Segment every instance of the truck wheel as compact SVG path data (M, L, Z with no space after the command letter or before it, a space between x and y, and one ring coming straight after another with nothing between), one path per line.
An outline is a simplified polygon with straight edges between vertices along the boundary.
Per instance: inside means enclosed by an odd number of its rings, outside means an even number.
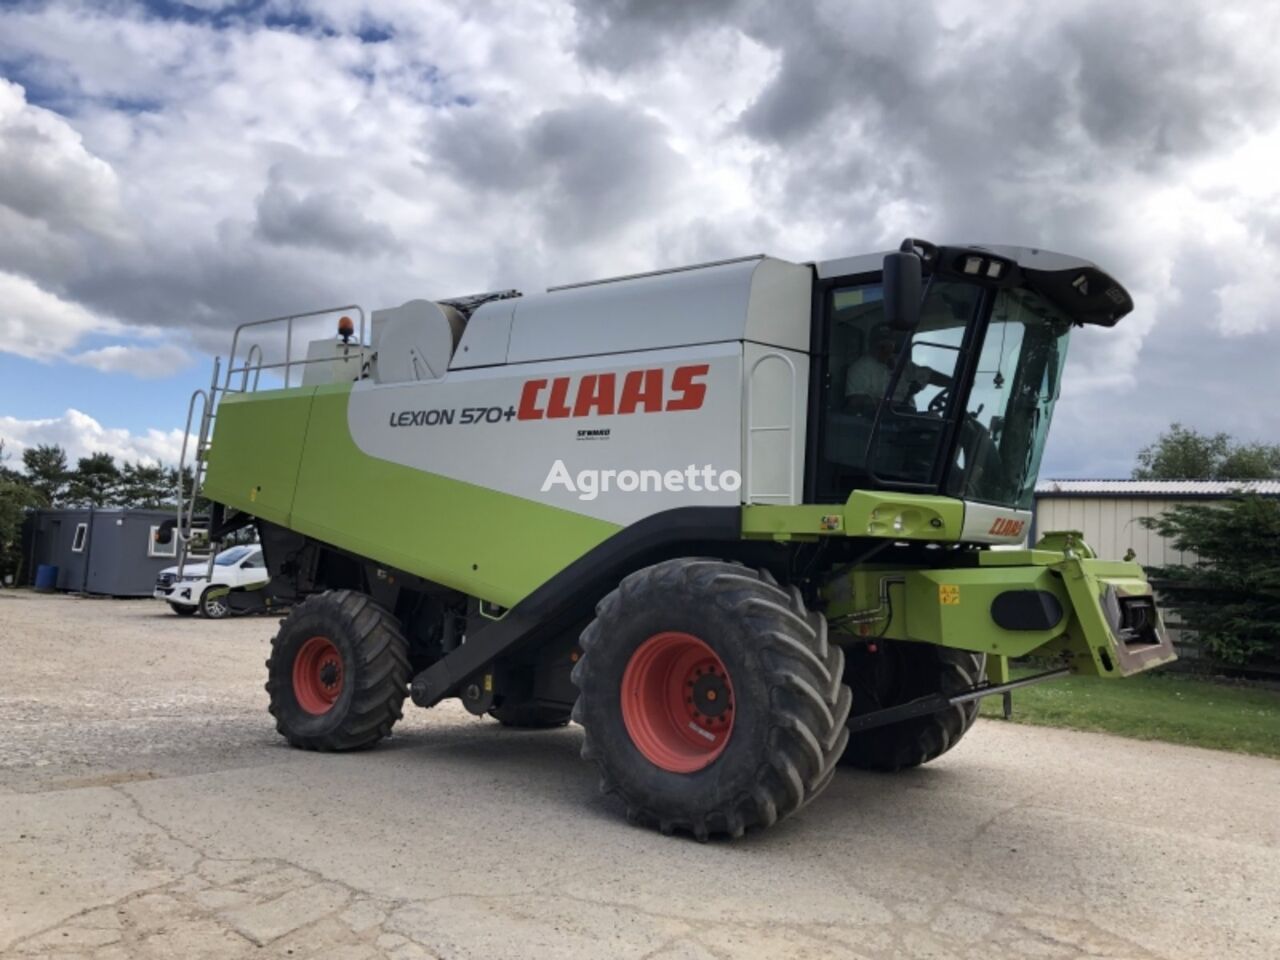
M199 611L205 617L211 619L223 619L230 615L231 609L226 599L227 593L214 597L208 595L215 587L208 587L202 592L199 602Z
M534 703L505 703L490 710L489 715L505 726L514 728L537 729L553 728L565 726L570 720L570 709L545 706Z
M197 612L197 608L192 605L188 605L169 602L169 605L174 613L180 616L192 616Z
M937 692L954 693L969 689L983 679L986 656L924 643L881 641L847 650L844 680L853 691L853 717L892 706ZM891 772L929 762L955 746L972 725L979 711L977 700L937 712L851 735L841 763L857 768Z
M292 609L273 640L266 689L270 696L270 712L276 718L278 731L296 748L339 752L370 747L389 734L401 711L411 673L407 642L395 617L366 595L346 589L315 594Z
M582 756L595 761L602 773L601 790L619 795L631 821L657 827L666 835L680 829L703 841L713 834L742 835L746 828L767 826L803 807L829 783L848 736L846 721L852 697L842 682L843 651L828 642L825 617L807 610L797 590L782 590L768 573L717 560L684 558L664 562L632 573L596 607L596 617L580 637L583 654L572 674L580 693L572 717L586 728Z

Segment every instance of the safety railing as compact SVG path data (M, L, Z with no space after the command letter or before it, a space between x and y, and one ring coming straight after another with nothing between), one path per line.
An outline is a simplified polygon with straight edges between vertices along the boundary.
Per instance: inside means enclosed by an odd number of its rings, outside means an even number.
M244 323L235 329L222 392L232 392L232 379L238 374L241 378L241 388L238 392L246 392L251 376L254 390L258 389L262 372L269 370L283 370L284 389L291 387L294 368L305 368L308 364L332 362L332 358L311 359L293 357L295 323L306 319L336 314L355 314L358 318L358 325L354 331L355 349L365 350L366 319L364 309L356 305L345 305ZM242 365L236 366L243 336L249 332L259 332L272 325L284 327L284 360L267 364L261 345L255 342L247 349Z

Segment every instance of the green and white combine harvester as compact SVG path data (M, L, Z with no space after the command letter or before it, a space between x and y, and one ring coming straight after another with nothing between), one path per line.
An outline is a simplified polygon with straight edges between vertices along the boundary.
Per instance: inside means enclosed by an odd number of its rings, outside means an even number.
M910 239L897 251L801 265L761 256L552 289L529 297L510 291L374 311L368 332L358 307L320 312L338 319L339 337L312 340L294 357L303 314L239 327L225 374L198 396L194 479L173 526L181 545L255 526L271 576L265 588L227 597L238 610L290 607L271 648L267 687L278 730L295 747L326 751L368 748L390 733L407 694L422 708L452 698L511 727L583 726L583 750L634 821L703 838L772 825L818 795L841 766L891 771L931 761L955 745L974 722L979 698L1069 673L1124 678L1175 658L1147 581L1137 564L1097 558L1078 533L1033 531L1033 491L1073 327L1113 325L1133 308L1129 293L1091 262L1017 247L939 247ZM1008 659L1033 654L1049 665L1039 676L1010 682ZM206 531L193 529L195 494L214 503Z

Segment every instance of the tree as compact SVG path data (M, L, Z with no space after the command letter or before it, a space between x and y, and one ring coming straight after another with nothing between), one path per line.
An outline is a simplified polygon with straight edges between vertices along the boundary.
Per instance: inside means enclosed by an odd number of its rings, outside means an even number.
M21 561L21 529L28 508L41 506L42 496L26 482L26 478L7 465L8 456L4 451L4 441L0 439L0 581L5 576L17 574Z
M46 506L58 506L66 496L69 474L66 452L61 446L41 444L23 451L22 460L30 486L40 493Z
M115 504L118 493L121 475L112 455L105 452L96 452L87 457L79 458L76 470L71 474L69 491L66 497L70 502L79 505L91 505L97 507Z
M1197 633L1199 642L1206 651L1226 663L1241 665L1262 659L1280 663L1280 500L1251 495L1212 504L1179 504L1161 516L1143 518L1142 524L1170 540L1178 550L1192 551L1200 558L1191 566L1148 568L1166 605L1178 610L1183 621Z
M15 482L20 482L25 478L15 470L8 466L8 462L11 458L5 451L5 440L0 437L0 479L6 479Z
M1280 478L1280 445L1252 444L1238 444L1226 433L1204 434L1174 422L1154 443L1142 449L1137 456L1138 465L1132 472L1133 479L1156 480L1247 480Z
M126 462L121 471L121 478L117 496L118 503L122 506L153 509L172 505L174 500L174 484L170 477L170 472L160 465L151 465L140 462Z

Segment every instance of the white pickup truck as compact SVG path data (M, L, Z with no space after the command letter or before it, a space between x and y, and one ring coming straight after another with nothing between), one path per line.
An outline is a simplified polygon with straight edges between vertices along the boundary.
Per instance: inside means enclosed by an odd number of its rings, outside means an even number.
M164 569L158 576L154 596L167 602L176 614L188 616L198 613L213 619L224 618L231 613L224 588L243 589L264 583L268 577L259 543L229 547L218 553L214 560L212 578L208 580L209 566L207 557L193 558L180 569L176 566Z

